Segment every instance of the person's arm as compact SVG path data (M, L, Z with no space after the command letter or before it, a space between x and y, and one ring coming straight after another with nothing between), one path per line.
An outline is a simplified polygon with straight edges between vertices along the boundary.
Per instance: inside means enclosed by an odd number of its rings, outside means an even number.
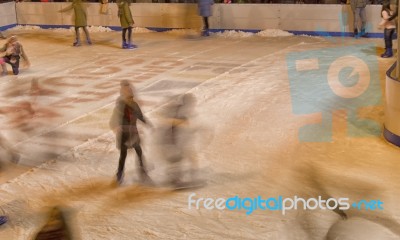
M120 130L121 126L120 127L122 120L122 115L121 115L119 103L117 102L110 119L109 124L111 130L115 133L116 133Z
M135 101L134 104L133 109L136 115L137 119L138 119L144 123L147 123L145 118L144 117L142 112L139 106Z
M392 21L394 19L398 16L398 8L399 0L396 0L396 9L394 13L389 17L388 21Z

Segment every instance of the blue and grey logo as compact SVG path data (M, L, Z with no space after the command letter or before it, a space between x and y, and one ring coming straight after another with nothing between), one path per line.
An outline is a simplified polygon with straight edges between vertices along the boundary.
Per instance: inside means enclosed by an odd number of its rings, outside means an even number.
M304 126L299 129L299 140L303 142L330 142L332 139L332 115L335 110L346 110L347 114L347 135L353 137L361 137L381 134L380 124L370 119L364 118L360 115L360 110L365 107L381 105L381 90L379 78L378 63L375 53L376 46L373 44L361 44L353 46L342 46L335 48L330 48L299 52L294 52L287 55L287 63L293 114L303 115L319 113L323 116L321 122L316 124L311 124Z

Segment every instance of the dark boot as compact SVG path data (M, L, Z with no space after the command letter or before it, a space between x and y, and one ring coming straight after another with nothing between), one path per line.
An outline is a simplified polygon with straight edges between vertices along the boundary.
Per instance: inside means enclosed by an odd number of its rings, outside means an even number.
M386 48L386 49L385 53L380 56L383 58L389 58L393 56L393 53L392 48Z
M392 48L387 48L385 52L386 53L384 53L380 56L383 58L389 58L393 56L393 53Z
M365 28L362 28L360 34L361 37L367 37L368 33L367 35Z
M354 29L354 36L355 38L359 38L359 36L358 29Z
M125 41L123 41L122 46L123 49L127 49L128 47L128 43Z
M129 43L127 47L129 49L134 49L138 47L136 44L130 43Z
M201 35L202 36L209 36L209 30L207 29L203 29Z

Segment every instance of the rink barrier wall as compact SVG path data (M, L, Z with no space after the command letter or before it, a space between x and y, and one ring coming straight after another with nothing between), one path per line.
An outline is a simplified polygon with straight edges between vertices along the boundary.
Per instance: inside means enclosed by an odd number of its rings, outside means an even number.
M8 2L6 3L2 3L0 6L0 17L1 15L0 22L0 29L1 31L12 27L16 26L17 22L16 11L14 2Z
M350 5L298 4L215 4L212 9L213 15L210 19L210 25L213 31L230 30L241 30L255 32L266 29L281 29L297 34L324 36L351 36L353 31L353 16ZM202 20L198 15L197 4L171 3L132 3L131 8L136 27L142 27L160 31L190 28L199 30L202 26ZM7 27L11 24L44 26L48 27L61 26L70 27L73 23L73 10L61 13L57 11L71 5L67 2L21 2L17 3L0 4L0 9L7 8L11 5L15 4L16 22L0 24ZM119 19L117 15L117 7L115 3L110 3L107 14L100 14L101 3L86 3L88 18L88 25L109 27L113 29L120 29ZM366 9L368 22L367 29L371 37L383 37L383 31L379 28L381 5L368 5Z
M397 146L400 146L400 109L399 105L400 99L400 81L393 77L393 72L397 66L395 62L389 69L386 73L386 79L385 114L385 118L383 135L386 140L391 143Z

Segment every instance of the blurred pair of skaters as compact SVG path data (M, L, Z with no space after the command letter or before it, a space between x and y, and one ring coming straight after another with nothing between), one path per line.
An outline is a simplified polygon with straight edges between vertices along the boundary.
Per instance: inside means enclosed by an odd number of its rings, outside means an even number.
M110 122L110 126L116 136L116 146L120 151L119 163L115 181L120 185L123 181L125 161L127 154L127 150L131 148L135 149L139 164L138 171L141 182L154 184L147 173L147 168L146 168L137 125L137 119L151 127L153 132L152 135L155 139L156 148L161 152L161 156L165 159L169 166L167 169L168 183L174 187L178 188L185 187L188 182L183 170L183 160L188 159L192 160L191 183L193 183L197 166L196 155L191 142L195 135L195 130L189 121L194 117L196 101L194 95L189 93L179 97L165 105L161 112L161 122L154 127L144 116L140 107L135 98L135 92L134 88L127 80L121 82L120 95L117 100Z
M197 129L191 125L191 120L195 115L195 110L196 100L193 94L185 94L170 102L165 106L161 112L161 122L155 127L145 118L135 98L134 89L132 85L127 81L121 81L120 95L116 101L116 104L110 120L110 126L116 136L116 141L117 147L120 151L119 162L116 177L116 183L120 185L123 181L125 163L128 149L133 148L137 154L139 166L138 171L141 183L153 183L147 173L139 135L137 127L137 120L141 121L152 128L155 138L156 147L168 164L167 173L168 178L167 183L176 190L194 187L198 187L203 185L197 178L197 166L196 155L192 143ZM75 221L72 221L71 212L60 206L56 206L49 211L47 222L35 236L34 240L46 240L55 239L60 240L75 239L79 239L80 235L78 229L75 225ZM190 174L186 174L183 170L184 159L190 159L192 164Z

